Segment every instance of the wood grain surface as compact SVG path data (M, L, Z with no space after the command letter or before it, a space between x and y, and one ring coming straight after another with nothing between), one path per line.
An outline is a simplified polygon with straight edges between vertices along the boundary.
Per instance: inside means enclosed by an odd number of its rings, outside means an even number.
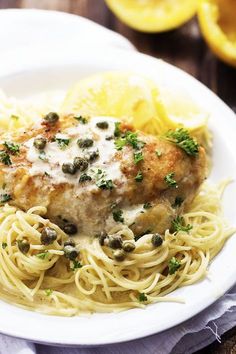
M206 85L219 96L236 112L236 70L220 62L211 52L206 45L200 33L197 21L198 20L194 19L180 28L176 30L160 34L148 34L140 33L129 28L118 20L107 8L103 0L0 0L0 8L36 8L63 11L83 16L92 20L123 35L133 43L139 51L164 60L175 65L191 74ZM215 342L206 348L198 352L198 354L236 354L236 327L221 337L221 343Z

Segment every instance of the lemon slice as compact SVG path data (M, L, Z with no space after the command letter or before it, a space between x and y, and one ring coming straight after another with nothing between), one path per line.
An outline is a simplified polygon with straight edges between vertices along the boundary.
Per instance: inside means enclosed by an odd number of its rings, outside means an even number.
M201 29L204 36L209 45L212 50L220 59L229 64L236 67L236 0L200 0L198 12L198 16Z
M83 79L73 86L68 92L61 108L62 113L72 113L87 116L108 116L123 119L133 124L136 129L140 130L153 135L159 135L164 133L169 129L174 129L180 127L185 127L201 141L206 140L206 127L207 115L189 98L185 95L170 92L163 89L159 91L155 83L151 80L136 74L120 72L107 72Z
M145 32L160 32L176 28L183 24L193 17L197 10L197 6L198 0L105 0L108 6L115 14L119 19L132 28Z
M195 132L201 129L206 126L209 114L203 110L204 109L194 102L191 96L186 93L174 92L167 89L162 89L160 93L160 99L165 107L166 115L165 114L166 125L174 128L178 126L182 126L190 131Z
M123 118L133 123L137 129L141 129L144 124L148 124L153 120L158 120L159 114L157 105L159 93L155 84L150 80L138 75L126 73L114 72L107 72L84 79L80 81L70 89L66 96L61 110L65 113L73 112L88 116L110 116L119 118Z

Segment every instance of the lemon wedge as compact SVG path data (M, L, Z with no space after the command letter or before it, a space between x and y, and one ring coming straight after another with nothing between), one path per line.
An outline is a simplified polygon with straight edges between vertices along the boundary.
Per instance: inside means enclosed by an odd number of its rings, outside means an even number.
M122 22L135 29L145 32L160 32L170 30L178 27L186 22L193 17L197 10L197 6L198 0L105 0L108 6Z
M159 99L160 99L165 108L166 113L166 117L165 117L167 125L174 128L178 126L182 126L191 131L197 131L204 127L207 123L208 117L208 113L201 107L193 100L191 96L186 93L176 92L171 91L167 89L161 89Z
M236 67L236 0L200 0L199 4L198 15L200 26L203 34L207 42L212 50L220 59L229 64Z

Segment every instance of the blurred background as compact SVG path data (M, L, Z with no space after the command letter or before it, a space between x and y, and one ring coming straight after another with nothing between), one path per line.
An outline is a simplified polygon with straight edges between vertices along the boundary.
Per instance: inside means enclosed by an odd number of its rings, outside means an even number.
M209 42L214 42L217 38L217 32L214 34L210 25L213 17L208 17L203 13L202 18L205 25L205 37L208 39L208 45L202 35L203 28L199 27L197 16L186 15L186 23L176 25L177 29L168 29L168 31L155 33L147 33L136 30L127 25L117 18L127 14L130 9L121 9L121 16L112 5L112 3L118 4L120 0L107 0L109 8L104 0L0 0L0 9L15 8L33 8L62 11L86 17L110 29L119 33L129 39L140 52L162 59L184 70L195 77L207 86L219 96L236 112L236 55L232 53L233 59L229 58L235 67L224 63L209 49ZM212 3L221 4L221 9L224 13L222 24L223 28L229 33L231 42L235 44L235 52L236 50L236 0L210 0ZM236 353L236 328L223 335L221 344L217 342L199 352L199 354L213 354L211 353L223 354ZM223 34L216 45L215 53L218 53L225 46L226 38ZM131 26L138 28L140 23L148 25L150 18L143 21L137 21L137 25L131 15ZM179 0L179 3L185 3L185 7L192 3L200 1L207 3L209 0ZM149 2L153 4L159 2L152 0L142 0L142 3ZM138 0L125 0L129 3L133 3ZM174 4L178 6L178 0L172 0ZM154 32L161 29L151 28ZM162 12L162 20L166 21ZM153 9L150 9L150 13L153 13ZM213 34L213 38L207 38ZM122 4L126 1L121 0ZM227 16L230 17L227 22ZM191 17L190 21L187 17Z

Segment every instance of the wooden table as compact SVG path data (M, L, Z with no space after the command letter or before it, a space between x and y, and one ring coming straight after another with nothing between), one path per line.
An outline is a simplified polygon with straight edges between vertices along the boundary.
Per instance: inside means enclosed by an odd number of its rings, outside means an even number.
M139 51L165 60L177 66L191 74L201 81L217 94L236 112L236 70L225 65L218 60L214 56L207 47L200 34L196 18L179 29L171 32L159 34L144 34L130 29L119 21L114 16L107 8L103 0L0 0L0 8L35 8L64 11L80 15L95 21L106 27L116 31L128 38L136 47ZM198 354L210 354L214 353L221 354L232 354L236 353L236 328L222 336L222 344L216 342L204 349L198 352Z

